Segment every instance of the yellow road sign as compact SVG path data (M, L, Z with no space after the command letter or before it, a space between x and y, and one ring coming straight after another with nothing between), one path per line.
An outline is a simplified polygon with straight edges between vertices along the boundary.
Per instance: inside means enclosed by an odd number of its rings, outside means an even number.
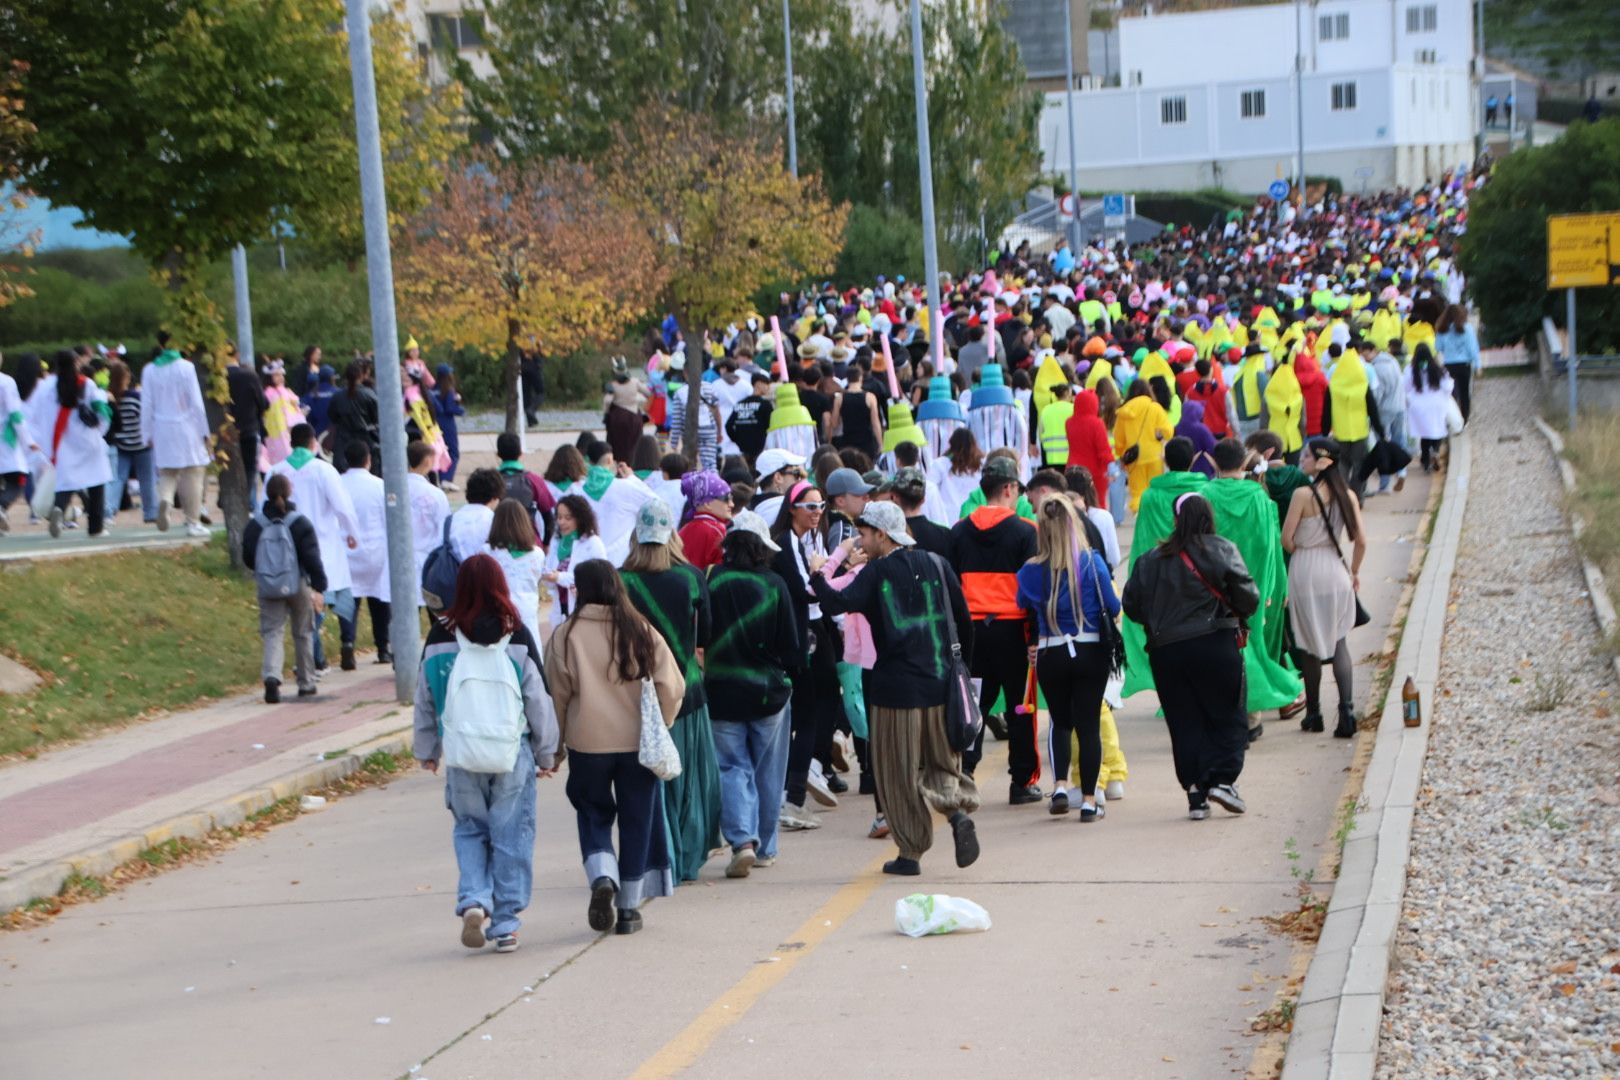
M1549 216L1547 223L1548 261L1548 289L1556 289L1620 284L1620 213L1590 213Z

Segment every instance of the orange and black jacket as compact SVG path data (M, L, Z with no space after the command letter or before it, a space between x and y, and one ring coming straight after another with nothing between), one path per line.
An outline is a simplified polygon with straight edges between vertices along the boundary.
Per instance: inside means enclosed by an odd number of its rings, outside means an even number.
M1018 604L1016 574L1019 568L1036 554L1036 528L1006 507L982 506L952 527L950 562L959 575L971 616L976 621L991 619L1025 619L1025 613Z

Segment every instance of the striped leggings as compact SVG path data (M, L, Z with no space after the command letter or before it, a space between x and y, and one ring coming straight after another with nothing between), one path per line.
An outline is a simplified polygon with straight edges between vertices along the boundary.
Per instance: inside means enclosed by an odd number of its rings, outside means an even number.
M946 738L943 706L921 709L897 709L868 704L869 733L878 793L901 857L919 859L933 843L933 812L947 816L959 810L972 814L979 808L979 797L974 781L962 772L960 755L951 748Z

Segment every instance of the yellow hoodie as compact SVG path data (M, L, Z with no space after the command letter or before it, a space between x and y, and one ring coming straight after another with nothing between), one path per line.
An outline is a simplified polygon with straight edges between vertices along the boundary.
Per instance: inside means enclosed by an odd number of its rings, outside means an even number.
M1304 407L1303 393L1290 360L1278 366L1271 376L1265 392L1265 398L1269 415L1267 427L1281 437L1285 454L1300 450L1303 444L1302 420Z

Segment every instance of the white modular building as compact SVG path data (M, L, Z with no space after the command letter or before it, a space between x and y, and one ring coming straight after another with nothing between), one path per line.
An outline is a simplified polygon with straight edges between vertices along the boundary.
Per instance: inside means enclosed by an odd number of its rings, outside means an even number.
M1418 184L1474 157L1474 138L1481 114L1476 80L1472 12L1470 0L1323 0L1313 3L1273 3L1184 12L1159 12L1120 17L1117 31L1120 85L1099 87L1092 81L1074 94L1078 179L1081 190L1178 190L1212 187L1255 193L1295 174L1297 149L1302 140L1306 175L1338 177L1348 192ZM1039 131L1046 172L1066 175L1069 161L1067 95L1048 92Z

